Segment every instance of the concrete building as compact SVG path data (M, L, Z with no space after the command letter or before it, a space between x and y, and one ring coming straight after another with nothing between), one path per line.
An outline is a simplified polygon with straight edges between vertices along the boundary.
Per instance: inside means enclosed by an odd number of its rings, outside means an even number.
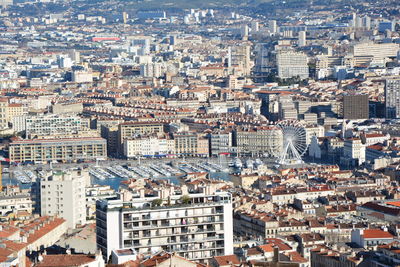
M58 171L53 171L40 180L40 198L41 216L58 216L64 218L67 222L67 226L70 228L74 228L78 225L82 225L86 223L86 208L85 187L90 184L90 177L88 171L78 170Z
M10 160L13 162L28 162L41 163L51 161L58 161L62 162L82 160L95 160L100 158L103 159L107 157L107 145L105 139L96 137L84 137L80 138L45 139L34 139L12 141L9 147Z
M277 27L277 23L276 20L270 20L268 24L268 27L271 34L273 34L277 33L278 29Z
M118 142L121 156L123 153L123 143L125 139L139 136L140 135L159 134L164 133L164 129L165 127L163 123L159 122L125 122L127 123L122 123L118 125Z
M298 37L298 46L301 47L302 47L307 45L306 36L306 32L304 31L300 31Z
M179 156L190 156L188 157L197 156L205 157L209 156L209 143L208 139L204 139L203 136L194 132L178 132L173 135L175 142L175 153Z
M233 137L232 132L229 131L225 132L220 131L222 132L214 132L210 134L210 146L211 150L210 152L211 156L217 156L222 153L229 153L232 151Z
M45 115L41 116L31 116L26 119L26 138L47 137L51 137L57 135L75 135L79 133L82 129L81 124L81 120L78 116L56 115Z
M354 57L371 56L376 60L381 60L385 58L390 58L388 57L394 58L396 57L399 50L399 44L391 43L377 43L368 42L364 43L359 43L352 46L351 51L350 51Z
M369 100L368 95L344 95L343 98L343 118L352 120L367 119L369 118Z
M242 68L244 76L249 75L251 71L251 57L250 59L251 53L251 47L250 45L246 43L247 44L236 45L231 47L231 57L230 61L232 66L238 66Z
M230 194L225 192L210 192L206 191L187 194L187 201L183 204L182 195L166 194L161 199L166 202L168 197L168 205L155 206L152 202L161 197L149 197L133 198L127 202L120 199L98 200L97 207L96 225L97 229L97 245L108 260L112 250L128 248L133 248L138 254L149 254L159 251L174 252L183 257L190 260L205 261L215 256L233 254L233 246L232 205Z
M309 77L308 59L307 56L303 53L291 51L279 51L276 56L276 62L278 73L278 77L282 79L292 78L297 76L301 79L305 79Z
M8 220L22 212L29 214L32 214L33 210L33 202L29 193L28 189L23 190L16 186L7 186L0 194L0 216L1 220Z
M274 150L274 155L281 152L283 148L283 136L281 130L273 126L269 127L265 126L266 127L261 127L249 129L239 129L234 132L234 140L237 150L237 154L243 156L264 156L271 155Z
M396 78L398 79L387 79L385 85L385 114L386 118L391 119L400 118L400 102L398 101L400 98L400 79Z
M148 136L142 136L135 138L129 138L124 140L124 156L128 158L134 158L140 156L165 156L169 154L175 154L175 140L167 136L159 137L156 135L152 135Z
M360 138L352 138L344 141L343 155L344 159L343 159L345 163L350 165L351 166L356 166L360 165L365 162L366 158L366 150L365 146Z

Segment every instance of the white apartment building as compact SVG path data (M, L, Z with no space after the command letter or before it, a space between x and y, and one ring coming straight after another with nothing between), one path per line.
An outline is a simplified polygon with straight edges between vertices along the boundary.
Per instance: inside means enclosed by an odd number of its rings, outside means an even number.
M232 132L214 132L216 133L211 133L210 137L211 147L211 155L213 156L217 156L221 153L229 153L233 151L232 148L233 139Z
M73 170L63 171L53 171L40 180L40 200L41 216L56 216L64 218L67 222L67 226L70 228L74 228L79 224L86 224L86 208L85 187L90 184L90 177L88 171L77 169Z
M306 54L298 52L290 51L278 51L276 58L276 61L278 73L278 77L284 79L295 77L299 76L301 79L305 79L309 77L308 59Z
M10 213L26 212L29 214L31 214L33 210L33 202L29 193L27 190L21 190L17 187L7 187L5 191L0 194L0 217L6 217Z
M343 152L344 160L350 160L349 164L354 165L359 165L365 162L366 158L366 148L361 139L359 138L352 138L344 141L344 145Z
M159 63L147 63L145 64L141 64L140 67L140 75L144 77L159 77L163 75L165 71L163 71L163 65Z
M396 58L399 50L399 44L391 43L380 43L364 42L366 43L362 43L356 44L352 47L350 52L356 57L365 56L371 56L375 59L382 59L390 57Z
M233 231L232 204L231 195L226 192L217 192L210 194L204 192L188 194L189 202L182 202L182 195L170 195L163 200L166 205L156 206L152 205L153 201L159 199L158 197L150 197L132 198L129 202L118 199L99 200L97 204L96 221L97 245L108 260L113 250L129 248L133 249L139 254L149 254L163 250L169 252L174 252L190 260L205 261L215 256L233 254Z
M44 115L42 116L38 116L30 117L26 118L26 134L27 138L33 138L36 136L44 136L61 135L76 134L82 129L81 123L81 119L76 116L71 116L49 115Z
M324 137L325 135L325 129L323 126L319 125L308 125L305 127L306 135L306 144L308 145L311 143L312 139L313 136L320 137Z
M175 154L175 140L166 138L165 137L161 138L156 136L149 136L147 137L143 137L127 139L124 140L124 156L128 158L133 158L139 156L151 156L160 155Z

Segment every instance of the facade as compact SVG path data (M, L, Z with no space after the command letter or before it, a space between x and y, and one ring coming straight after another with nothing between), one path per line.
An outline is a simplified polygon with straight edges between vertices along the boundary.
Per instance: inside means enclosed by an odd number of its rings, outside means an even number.
M6 99L1 99L0 102L0 129L4 129L8 128L7 118L7 114L8 100Z
M365 162L366 158L366 150L365 146L360 138L353 138L344 141L344 145L343 152L344 160L349 164L353 166L357 166L360 165Z
M306 31L300 31L298 37L298 46L302 47L307 45L306 36Z
M279 128L273 127L259 127L252 129L240 129L234 132L236 143L237 151L238 155L253 155L264 156L264 154L271 155L274 150L274 155L281 152L283 148L283 137L282 132Z
M393 119L400 118L400 103L398 100L400 97L400 79L387 79L385 85L385 114L386 118L391 119Z
M347 95L343 96L343 118L346 119L354 120L363 119L368 119L369 117L369 102L368 95Z
M78 225L82 225L86 223L86 197L85 188L90 182L90 178L87 171L77 170L70 170L66 172L60 171L51 173L45 177L40 182L40 198L41 216L57 216L65 219L69 228L74 228Z
M297 76L301 79L305 79L309 77L308 59L307 56L303 53L291 51L279 51L276 57L276 61L278 73L278 77L282 79L292 78Z
M178 132L173 135L175 142L175 153L179 156L209 156L209 143L208 139L203 139L203 137L198 134L194 132Z
M250 59L251 53L251 46L247 44L242 44L244 45L238 45L231 47L231 62L232 66L238 66L242 67L243 71L243 75L249 75L251 71L251 57Z
M29 193L28 190L22 190L18 187L14 186L8 186L4 191L0 193L0 218L7 220L9 215L12 214L16 215L21 212L24 212L28 214L32 214L33 208L33 202Z
M60 135L77 134L81 129L81 119L76 116L67 116L51 115L49 116L46 115L42 116L28 117L26 120L26 134L27 138L33 138L36 136L49 136Z
M120 154L123 154L123 143L125 139L139 136L140 135L158 134L164 132L164 124L159 122L125 122L127 123L122 123L118 125L118 141L120 150Z
M361 43L357 44L352 47L351 52L355 57L368 56L372 56L376 59L382 59L390 57L397 57L397 53L399 50L399 44L391 43L382 43L378 44L366 42L367 43Z
M211 156L217 156L222 153L230 153L232 150L232 132L226 131L228 132L219 132L211 133L210 136L210 146L211 150L210 152Z
M170 154L175 154L175 143L174 139L169 138L165 136L163 137L159 137L155 135L147 136L134 138L124 139L124 156L128 158L133 158L139 156L164 156Z
M110 256L112 250L118 249L131 248L140 254L148 254L163 250L167 252L173 252L190 260L204 261L214 256L232 254L233 250L232 205L230 194L225 192L217 192L213 194L197 193L187 195L191 204L182 203L182 195L170 195L168 199L170 206L155 206L151 204L158 197L136 198L126 202L120 199L98 200L97 205L96 223L97 233L97 244L106 258Z
M18 140L11 143L9 147L10 155L10 160L13 162L36 162L34 163L53 161L61 161L63 162L81 160L94 160L107 157L107 145L105 139L96 137L84 137L80 138L46 139L38 139Z

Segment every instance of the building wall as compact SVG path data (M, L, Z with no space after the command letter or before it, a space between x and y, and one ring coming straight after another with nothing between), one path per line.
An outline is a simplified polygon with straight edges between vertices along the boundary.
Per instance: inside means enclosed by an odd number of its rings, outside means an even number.
M10 160L14 162L26 162L28 161L38 163L38 162L59 161L88 160L95 160L98 158L107 158L107 147L106 140L102 138L74 138L72 139L60 139L38 140L30 140L16 141L11 143L9 148L10 150Z

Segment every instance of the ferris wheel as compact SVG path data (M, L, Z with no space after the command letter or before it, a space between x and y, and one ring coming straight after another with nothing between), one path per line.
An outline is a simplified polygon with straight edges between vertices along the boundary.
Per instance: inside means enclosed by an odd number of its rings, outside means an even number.
M306 131L303 125L299 121L295 120L285 120L277 122L275 126L281 131L282 135L282 146L280 150L275 148L271 149L271 153L277 158L279 163L287 165L294 164L298 164L303 162L302 157L306 152L308 147L306 137Z

